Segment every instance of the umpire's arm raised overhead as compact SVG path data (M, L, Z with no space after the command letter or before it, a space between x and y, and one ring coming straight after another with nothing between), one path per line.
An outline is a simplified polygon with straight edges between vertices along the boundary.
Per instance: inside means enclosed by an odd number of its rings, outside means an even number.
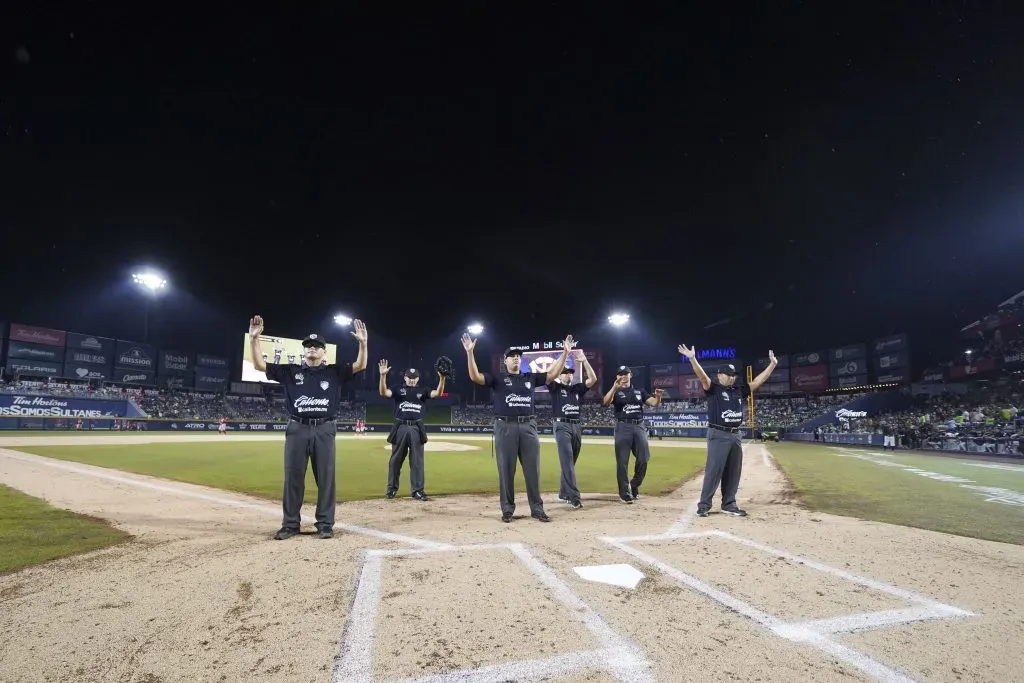
M379 361L378 369L379 367L379 395L384 398L392 398L393 395L390 389L387 385L387 378L390 368L386 358Z
M250 319L250 345L253 365L255 370L266 374L267 366L263 356L259 339L264 329L264 323L261 315L256 315Z
M563 342L563 349L562 353L550 367L546 374L547 381L544 384L549 384L560 376L575 343L573 339L572 335L568 335Z
M483 374L479 370L476 362L474 353L476 340L472 339L468 333L462 334L462 343L464 348L467 353L468 375L471 381L479 385L485 385L486 381Z
M703 388L706 392L711 388L712 380L697 360L694 346L690 347L680 344L677 349L680 354L687 358L693 368L696 375L701 382ZM769 350L768 354L769 360L769 365L756 377L752 379L748 389L752 392L756 391L771 375L777 364L777 359L772 350Z
M439 374L439 380L436 388L430 391L429 396L431 398L436 398L444 394L445 390L446 382L446 376Z
M365 325L361 320L357 319L352 321L354 330L351 334L358 341L358 351L356 360L352 364L352 373L358 373L364 371L367 366L367 331Z

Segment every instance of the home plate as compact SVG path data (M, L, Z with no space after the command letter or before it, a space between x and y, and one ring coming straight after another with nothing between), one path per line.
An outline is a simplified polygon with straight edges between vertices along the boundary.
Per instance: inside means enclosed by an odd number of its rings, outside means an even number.
M627 564L606 565L575 567L574 571L582 578L589 581L597 582L631 589L635 589L641 580L646 576L631 565Z

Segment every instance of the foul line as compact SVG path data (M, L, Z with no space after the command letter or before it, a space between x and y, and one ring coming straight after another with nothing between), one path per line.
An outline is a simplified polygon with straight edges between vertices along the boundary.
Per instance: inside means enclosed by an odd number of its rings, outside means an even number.
M386 550L373 549L365 551L365 562L357 585L350 618L342 635L341 645L332 670L332 683L366 683L372 680L372 656L382 580L382 562L384 558L410 556L439 552L481 552L508 549L548 590L553 597L574 615L601 645L600 649L478 667L408 679L408 683L453 683L464 682L483 683L513 680L539 680L549 677L570 675L583 670L604 671L621 682L653 683L650 664L639 647L615 631L607 621L591 608L547 565L521 543L499 543L429 548Z
M182 487L191 485L183 484L179 486L164 484L158 484L83 466L69 464L51 460L45 457L25 454L0 449L0 456L33 464L40 465L127 485L200 500L226 506L257 511L265 514L280 515L280 509L266 504L247 502L190 490ZM421 548L443 549L450 546L446 544L344 523L335 523L335 529Z

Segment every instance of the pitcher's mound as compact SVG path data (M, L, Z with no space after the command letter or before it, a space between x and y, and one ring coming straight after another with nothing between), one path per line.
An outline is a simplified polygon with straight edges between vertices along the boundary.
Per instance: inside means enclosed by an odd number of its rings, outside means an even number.
M424 451L449 451L447 452L480 450L480 448L471 444L455 442L447 442L443 441L437 442L430 440L424 446ZM384 448L390 450L392 444L385 444Z

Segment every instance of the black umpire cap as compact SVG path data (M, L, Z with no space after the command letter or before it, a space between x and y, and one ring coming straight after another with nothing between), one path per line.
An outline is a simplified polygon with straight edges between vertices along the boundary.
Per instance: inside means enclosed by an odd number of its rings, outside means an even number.
M575 374L575 368L574 368L567 365L562 368L561 374Z
M302 347L314 346L318 346L322 348L326 348L326 343L322 336L315 333L312 333L302 340Z
M616 372L616 376L620 376L624 375L631 374L631 369L627 366L623 365L618 368Z
M733 364L726 364L718 368L717 373L730 376L734 376L738 374L735 367Z
M404 372L404 376L408 378L413 379L420 377L419 371L414 368L409 368Z
M504 352L504 357L507 358L513 356L522 356L523 351L509 347Z

